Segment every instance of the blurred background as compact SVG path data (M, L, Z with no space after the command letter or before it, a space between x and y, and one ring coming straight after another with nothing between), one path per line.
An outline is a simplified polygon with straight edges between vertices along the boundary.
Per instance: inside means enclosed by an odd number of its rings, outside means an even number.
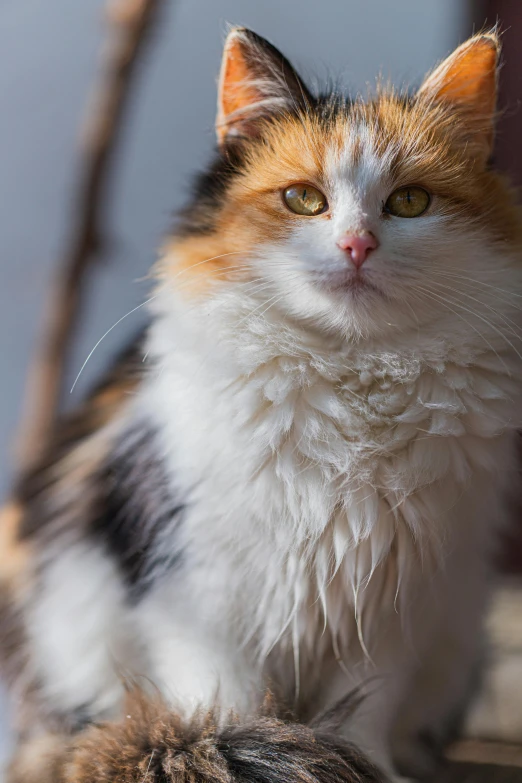
M146 298L149 287L145 278L174 213L184 201L191 173L206 163L214 144L215 87L226 23L247 25L274 42L315 86L330 76L337 78L351 91L365 90L379 71L397 83L418 84L425 72L475 30L499 20L505 34L501 94L503 117L497 143L496 161L522 185L522 123L519 100L522 95L522 4L514 0L482 2L455 0L285 0L169 0L143 57L122 136L110 197L111 209L106 218L110 242L104 258L88 278L89 294L70 370L69 387L93 345L116 321ZM78 168L78 132L93 81L104 34L104 0L0 0L0 215L0 355L1 359L0 452L0 494L5 498L12 475L12 443L21 410L25 376L35 339L42 322L44 301L54 269L68 235L72 193ZM77 403L112 355L145 318L143 309L129 316L110 333L95 352L67 404Z

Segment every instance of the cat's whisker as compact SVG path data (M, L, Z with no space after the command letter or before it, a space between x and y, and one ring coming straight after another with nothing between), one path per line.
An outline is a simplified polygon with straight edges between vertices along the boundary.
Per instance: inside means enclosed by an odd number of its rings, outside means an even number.
M79 371L70 390L70 394L72 394L77 383L88 362L102 341L123 321L129 316L135 312L148 304L157 298L160 294L156 294L130 310L115 322L102 336L96 343L86 358Z
M482 305L488 302L505 308L509 308L509 312L520 312L522 309L517 302L502 295L492 293L470 283L466 283L462 281L457 282L452 278L436 273L432 275L433 282L440 284L443 281L454 294L461 294L465 295L467 291L479 298L477 300Z
M272 299L267 301L271 302L267 308L258 313L258 317L261 317L265 315L270 309L276 305L283 299L284 299L285 294L283 293L276 297L272 297ZM256 309L256 310L252 312L257 312L257 307Z
M238 321L237 326L239 326L250 319L253 315L270 302L277 299L278 301L284 297L284 294L280 294L276 294L268 300L262 303L249 312L246 316L242 318ZM263 313L259 314L262 315ZM276 302L273 303L276 304Z
M470 281L464 281L434 270L431 270L431 277L442 280L451 287L454 293L463 293L467 291L471 292L479 297L487 297L487 301L491 301L508 308L510 312L522 312L522 304L515 300L508 298L508 294L496 293L490 289L486 290L474 284ZM480 302L483 303L483 299L479 299Z
M457 279L476 284L507 295L508 296L518 298L522 298L522 294L521 294L494 286L482 280L464 275L460 275L457 273L444 267L437 268L437 264L429 268L431 272L435 271L439 274L443 274L448 277Z
M431 291L417 284L414 291L412 291L412 295L419 299L422 303L422 299L428 299L438 305L441 304L446 309L451 312L466 323L486 344L495 354L504 365L506 366L493 346L481 332L463 316L452 308L448 306L444 300L440 297L436 297Z
M448 305L446 300L442 297L429 290L417 285L416 290L423 296L441 305L465 322L486 344L497 357L508 373L509 369L505 361L500 355L488 339L467 319Z
M500 288L484 281L467 275L460 275L453 271L443 267L437 268L437 264L430 268L430 274L435 274L450 280L461 280L469 285L480 286L504 295L508 298L504 300L499 297L500 301L510 302L509 296L516 299L522 299L522 294L518 294L514 291L509 291L504 288Z
M117 320L102 336L96 343L87 356L78 373L70 389L70 394L72 394L87 364L96 350L106 337L121 323L128 317L157 298L160 295L157 293L150 297L140 304L129 311ZM230 251L232 252L222 254L205 259L182 270L175 275L169 282L172 282L183 274L194 268L226 256L237 254L241 254L245 251Z
M489 310L494 315L504 322L511 333L517 340L522 340L521 331L522 333L522 328L510 319L497 311L492 307L486 303L464 292L456 290L452 287L434 280L433 284L439 287L452 292L456 295L461 295L473 301Z
M455 299L450 299L449 301L456 306L459 307L482 321L504 339L505 341L512 349L520 359L522 362L522 355L513 344L502 330L500 329L488 319L481 315L477 312L467 307L461 302ZM444 295L448 298L448 295Z
M236 272L245 270L244 265L236 265L232 266L228 266L224 268L219 268L207 270L204 274L208 277L223 276ZM199 263L192 266L190 266L182 270L175 276L169 279L162 279L161 285L166 288L178 288L180 284L178 281L179 276L192 270L195 266L199 266ZM183 280L181 281L181 286L186 282L187 286L189 286L194 283L191 277L187 281ZM241 281L235 280L238 284Z
M207 258L185 267L175 274L167 278L165 274L160 272L160 279L162 284L168 286L173 285L178 278L183 275L204 264L206 264L224 257L227 257L233 255L242 255L246 252L242 250L240 251L232 251ZM235 270L244 268L244 265L236 265L233 267L228 266L223 270L218 268L217 272Z
M243 287L241 293L251 296L266 288L273 287L273 283L262 279L257 282L249 285L248 284Z

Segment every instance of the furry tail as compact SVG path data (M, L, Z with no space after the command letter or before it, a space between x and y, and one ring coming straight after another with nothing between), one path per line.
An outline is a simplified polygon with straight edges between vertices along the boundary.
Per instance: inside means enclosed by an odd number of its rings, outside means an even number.
M120 721L89 728L74 738L50 738L38 748L34 742L21 749L11 768L7 783L114 783L384 783L384 778L355 747L321 730L320 725L314 728L269 717L262 717L247 723L232 722L219 728L212 713L196 716L191 722L185 722L159 702L134 694L129 700L124 718Z

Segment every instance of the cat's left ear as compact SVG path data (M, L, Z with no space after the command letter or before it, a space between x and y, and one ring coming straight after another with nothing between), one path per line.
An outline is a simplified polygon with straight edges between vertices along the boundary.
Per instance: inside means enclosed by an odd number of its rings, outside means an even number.
M491 153L493 144L495 113L497 98L498 66L500 51L500 43L498 35L493 31L489 33L476 35L457 48L446 60L429 75L419 90L419 96L450 105L461 118L460 126L466 130L466 142L470 152L484 164Z
M219 82L218 107L216 129L219 144L224 145L229 142L258 135L261 119L296 108L305 108L313 99L301 79L286 58L266 40L245 28L233 28L228 35L225 45Z

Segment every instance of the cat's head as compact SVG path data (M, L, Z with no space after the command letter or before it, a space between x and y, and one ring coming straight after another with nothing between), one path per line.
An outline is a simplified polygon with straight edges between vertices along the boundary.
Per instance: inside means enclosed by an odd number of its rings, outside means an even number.
M213 169L199 180L195 199L184 213L173 248L162 265L167 277L179 279L191 296L208 296L224 286L259 303L257 318L270 311L352 339L441 323L453 318L482 333L488 321L498 327L497 314L511 307L510 288L509 275L516 265L520 246L518 215L510 189L488 165L492 147L496 101L499 40L494 32L477 35L462 45L427 78L415 95L407 96L382 87L368 100L348 100L337 94L315 98L287 60L265 40L240 27L228 34L220 77L217 124L219 158Z

